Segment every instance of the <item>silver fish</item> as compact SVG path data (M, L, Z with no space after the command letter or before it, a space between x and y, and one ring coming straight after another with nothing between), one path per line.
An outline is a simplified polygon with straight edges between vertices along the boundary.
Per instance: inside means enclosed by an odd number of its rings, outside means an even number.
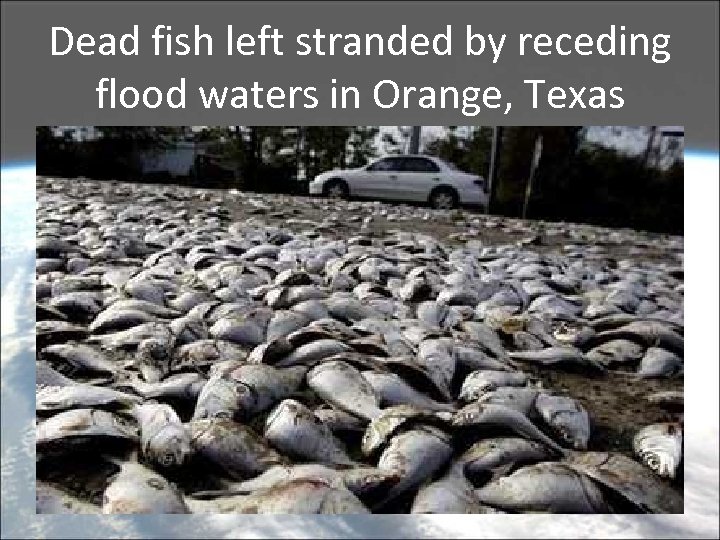
M250 495L238 495L213 499L208 501L187 499L193 513L274 514L365 514L370 512L359 499L343 486L333 485L325 481L313 478L311 479L298 479L279 484L265 490L259 490Z
M562 463L546 462L523 467L509 476L500 478L474 491L479 501L484 504L510 511L564 513L608 513L609 508L600 489L588 478Z
M140 426L142 455L149 461L165 467L181 466L191 453L190 440L190 435L175 411L169 405L165 404L146 402L133 408L133 413Z
M138 463L128 462L122 464L119 472L113 478L103 494L102 514L148 514L152 513L165 514L177 514L190 513L180 491L161 475Z
M314 390L316 394L327 402L332 404L349 413L367 420L371 420L380 414L379 400L373 388L357 369L345 362L339 361L326 361L311 369L306 376L308 386Z
M44 386L36 392L36 410L43 412L58 411L81 408L93 408L128 409L142 400L136 396L107 388L86 384L73 384L62 386Z
M674 478L679 464L682 458L683 435L681 425L674 423L660 423L646 426L636 433L633 439L633 450L643 463L662 477Z
M270 447L255 433L248 427L228 419L218 418L192 420L187 426L191 435L192 447L196 453L223 469L227 474L236 479L256 476L276 465L284 464L287 460Z
M570 397L550 395L541 392L537 397L535 404L536 409L550 428L561 437L564 442L576 450L586 450L590 435L590 420L587 412L580 403Z
M265 437L269 442L283 453L328 464L347 465L354 464L353 460L348 456L343 444L334 436L328 427L315 417L312 411L297 401L290 399L285 399L271 412L266 421L265 428Z
M420 485L448 461L452 453L452 448L448 436L443 432L430 426L421 426L399 434L392 438L390 442L379 458L377 468L396 473L401 477L400 481L389 489L382 500L376 505L381 508L401 494Z
M497 371L491 370L479 370L471 373L465 378L459 396L461 400L468 402L477 400L486 392L494 390L499 387L509 387L507 386L521 387L526 385L528 381L527 376L520 372Z

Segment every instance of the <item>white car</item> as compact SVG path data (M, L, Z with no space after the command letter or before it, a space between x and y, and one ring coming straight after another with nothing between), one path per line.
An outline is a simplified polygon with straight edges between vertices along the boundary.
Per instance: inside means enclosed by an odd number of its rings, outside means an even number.
M432 156L418 155L397 155L381 158L373 161L366 166L354 169L328 171L317 176L309 184L309 194L338 198L347 198L352 197L428 203L434 208L443 209L455 208L461 205L487 207L488 199L485 180L482 176L466 173L459 170L452 164Z

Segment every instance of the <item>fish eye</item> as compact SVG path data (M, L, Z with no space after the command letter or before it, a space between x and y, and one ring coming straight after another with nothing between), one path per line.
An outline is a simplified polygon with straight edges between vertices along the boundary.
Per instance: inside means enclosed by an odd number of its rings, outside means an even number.
M157 478L153 477L149 479L146 481L147 485L154 488L158 490L164 490L164 486L161 480Z
M176 462L176 457L174 454L170 453L166 453L161 456L160 460L159 460L161 465L168 467L174 465Z

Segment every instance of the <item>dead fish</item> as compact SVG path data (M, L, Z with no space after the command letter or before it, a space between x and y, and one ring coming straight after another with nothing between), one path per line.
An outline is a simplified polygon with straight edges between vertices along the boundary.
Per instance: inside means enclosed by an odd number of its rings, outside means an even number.
M436 302L452 306L459 305L470 306L475 307L480 300L480 296L472 288L458 287L442 289L436 298Z
M404 285L397 289L397 297L406 302L420 302L429 298L432 292L432 287L424 278L415 278L413 279L409 279Z
M343 444L334 436L328 427L315 417L312 411L294 399L285 399L269 414L265 426L265 437L269 442L283 453L323 463L342 465L354 465L353 461L347 454Z
M585 450L590 436L590 423L587 411L574 399L564 396L551 395L541 392L537 397L535 404L536 409L547 424L568 445L577 450Z
M510 352L509 355L512 360L529 363L534 363L543 366L550 366L572 370L590 371L601 372L605 370L601 365L596 363L587 358L582 351L574 347L551 347L536 351L526 351Z
M519 466L551 460L556 454L540 443L517 437L494 437L476 442L457 459L463 466L463 471L466 477L474 484L481 484L508 474Z
M676 423L660 423L646 426L636 433L633 439L633 450L640 460L661 477L674 478L682 457L683 435L681 426Z
M63 490L37 479L35 488L36 494L36 514L98 514L102 511L100 506L87 502Z
M47 386L56 387L79 384L75 381L65 376L61 373L52 368L48 362L43 360L36 360L36 389L42 388Z
M292 480L264 490L259 490L249 495L238 495L227 497L221 497L207 501L187 499L194 513L281 514L365 514L370 512L359 499L344 487L332 484L315 478Z
M249 418L268 409L280 401L289 397L298 390L308 369L303 366L296 366L285 368L278 368L262 364L248 364L239 366L229 373L228 378L242 386L246 391L240 390L238 403L240 415L245 418Z
M62 411L67 409L88 408L101 408L113 410L126 409L142 401L137 396L102 387L86 384L73 384L61 386L44 386L36 392L36 410L40 412Z
M172 319L180 316L181 312L177 310L165 307L156 303L146 301L132 298L133 299L126 299L118 300L112 303L111 308L117 310L137 310L145 312L156 317L167 319Z
M500 430L517 434L525 438L539 442L563 454L564 450L532 424L528 418L518 411L502 405L482 403L473 403L459 410L455 415L451 423L458 428L470 428L475 435L480 428L491 430Z
M614 339L606 342L590 350L587 354L588 358L608 368L614 368L620 366L636 364L642 358L644 351L643 346L639 344L626 339Z
M450 328L461 322L463 319L455 309L444 304L439 303L435 301L424 301L417 306L417 318L426 324L432 327L438 327L444 329Z
M173 369L193 368L203 368L213 364L221 360L233 360L242 361L246 359L248 355L247 348L230 341L211 339L203 339L184 344L174 350L172 358L172 365Z
M381 405L392 406L406 404L415 406L421 409L427 409L435 411L454 411L454 407L450 404L437 402L411 386L401 377L394 373L386 373L374 371L363 371L362 375L369 382L379 399Z
M507 353L498 334L490 327L483 323L475 321L463 321L457 326L461 331L467 334L470 339L493 355L495 358L502 359L506 357ZM482 369L480 367L473 369Z
M398 474L402 479L387 491L383 500L378 503L376 507L383 507L393 500L399 495L420 485L427 479L431 477L449 460L452 453L452 447L448 436L440 430L429 426L421 426L401 433L392 438L378 460L377 468Z
M413 501L410 513L415 514L469 514L496 513L493 509L480 504L473 491L473 487L464 476L462 467L454 463L446 474L434 482L429 482L421 486Z
M168 327L174 338L174 345L180 345L189 343L208 338L208 331L207 326L204 320L199 320L186 316L176 318L169 323Z
M423 340L419 346L416 361L420 366L422 366L435 383L437 387L447 399L451 399L451 393L450 389L456 366L456 361L452 354L452 341L444 339Z
M145 399L154 399L158 400L175 399L195 402L200 392L207 381L203 376L198 373L181 373L172 375L159 382L151 383L137 379L133 379L116 383L115 388L125 388L130 389Z
M290 309L292 311L304 314L314 320L323 319L329 317L330 315L324 301L318 300L306 300L308 301L299 302L293 305Z
M149 461L164 467L182 466L191 453L190 440L190 435L175 411L167 404L146 402L134 407L133 413L140 426L142 456Z
M382 448L401 428L405 429L415 424L434 425L441 427L447 427L452 417L451 413L434 411L415 407L411 405L397 405L383 410L380 415L373 419L367 427L362 439L361 449L364 455L369 456Z
M166 298L164 289L158 282L154 282L142 280L130 279L121 288L122 292L135 299L150 302L161 306L165 306Z
M55 280L52 284L51 295L55 297L71 292L88 291L101 291L102 285L100 278L96 276L67 276L63 278Z
M252 318L246 317L242 318L236 317L231 318L220 318L209 330L210 335L215 339L233 342L242 345L253 347L260 344L264 341L264 329L257 321Z
M65 260L62 258L47 258L37 257L35 266L37 274L46 274L50 272L59 271L64 270L65 266Z
M122 418L108 411L89 409L72 409L54 415L48 419L38 424L36 428L36 446L39 453L52 452L66 452L81 446L93 448L100 444L129 445L138 442L137 429Z
M174 309L183 313L187 313L192 308L201 303L215 300L211 294L205 291L194 290L184 292L174 299L167 301L167 305Z
M218 418L233 419L239 415L240 407L240 399L243 391L249 391L249 389L225 377L222 373L212 374L203 387L198 396L192 418L195 420L207 418Z
M101 373L109 375L115 375L118 370L119 366L114 363L103 353L87 345L79 343L66 343L62 344L51 345L42 349L42 356L48 360L55 364L62 364L65 369L72 373Z
M337 354L352 351L351 347L339 341L332 339L320 339L300 346L287 356L276 363L276 367L286 367L300 364L305 365L310 365L319 362L328 357Z
M316 417L320 419L323 423L328 426L333 433L342 432L349 432L362 433L365 429L366 420L354 416L344 411L328 405L323 405L313 410Z
M482 350L462 345L455 345L453 348L453 355L456 360L457 364L473 371L482 370L508 371L513 369L513 366L503 359L498 359L491 356ZM506 357L508 353L504 353Z
M87 343L98 343L108 349L127 349L137 347L139 343L148 338L155 338L172 343L174 338L167 324L163 323L149 322L120 331L101 335L94 335L87 338Z
M305 314L296 311L286 310L282 310L274 313L268 325L266 333L265 340L268 341L281 337L286 337L293 332L306 326L311 321L310 317Z
M35 325L36 337L36 348L41 349L51 345L58 344L84 339L88 335L88 331L84 327L73 324L69 322L57 320L38 320Z
M497 371L491 370L480 370L470 373L464 380L459 396L461 400L468 402L477 400L486 392L494 390L499 387L509 387L507 386L521 387L526 385L528 381L527 376L520 372Z
M153 338L148 338L139 343L135 357L135 365L139 370L145 380L150 383L158 382L170 372L171 362L171 349L170 344L161 339Z
M674 489L663 482L652 472L646 467L628 457L618 453L592 452L571 452L565 458L564 463L580 473L586 475L595 481L616 492L642 512L665 514L683 513L683 498Z
M367 420L371 420L380 414L379 400L373 388L357 369L345 362L339 361L326 361L311 369L306 376L308 386L320 397L326 401L351 414Z
M270 447L253 431L248 427L225 418L209 418L190 421L188 427L191 435L192 447L197 454L213 463L234 479L240 479L257 476L275 465L284 464L288 461Z
M478 403L485 404L496 404L505 406L515 410L526 416L530 419L534 419L537 415L535 402L540 392L539 390L531 387L499 387L494 390L482 394L477 400Z
M637 373L641 378L655 378L670 377L677 374L683 370L683 360L675 354L662 348L656 347L650 347L647 350L640 363Z
M523 331L517 331L512 334L512 337L514 348L519 351L530 351L545 349L545 343L531 333Z
M137 309L115 309L110 307L97 315L88 328L89 331L97 334L125 330L146 323L158 322L158 317Z
M278 337L265 342L255 347L250 353L247 358L247 362L251 364L275 364L293 351L293 347L285 337Z
M138 463L132 462L127 462L120 465L120 470L111 480L103 495L103 503L102 510L103 514L177 514L190 513L179 490L161 475Z
M609 508L600 489L586 476L561 463L547 462L522 467L509 476L500 478L474 491L480 503L510 511L564 513L608 513Z
M657 321L645 320L636 320L618 328L599 332L595 337L590 340L590 345L593 346L615 339L626 339L637 342L647 347L659 347L677 354L682 354L684 349L684 341L682 335L675 331L673 325Z
M368 466L346 467L338 467L315 463L283 465L273 465L261 474L244 481L230 483L226 489L212 491L196 492L192 496L205 498L223 495L239 495L252 493L259 490L265 490L294 480L307 479L313 479L325 481L330 484L343 486L362 499L371 498L375 495L379 494L399 480L399 475Z
M356 298L348 297L341 297L335 294L324 301L329 315L341 321L349 323L371 317L377 316L377 312L365 305Z
M48 305L42 304L36 301L36 321L45 321L50 320L63 321L67 322L69 317L61 311L55 308ZM39 289L38 284L36 284L36 291ZM42 299L38 297L37 300Z
M94 318L103 310L101 294L97 292L85 291L66 292L65 293L52 297L49 302L50 307L59 311L74 321L85 322Z

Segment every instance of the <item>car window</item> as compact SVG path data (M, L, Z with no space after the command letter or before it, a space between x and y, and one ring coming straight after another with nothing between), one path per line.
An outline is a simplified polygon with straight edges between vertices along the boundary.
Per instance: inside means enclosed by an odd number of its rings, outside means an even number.
M385 158L378 161L368 167L367 171L402 171L403 159L398 157L391 157L389 158Z
M437 172L440 170L436 163L431 160L426 158L416 157L407 157L404 161L404 170L410 172Z

